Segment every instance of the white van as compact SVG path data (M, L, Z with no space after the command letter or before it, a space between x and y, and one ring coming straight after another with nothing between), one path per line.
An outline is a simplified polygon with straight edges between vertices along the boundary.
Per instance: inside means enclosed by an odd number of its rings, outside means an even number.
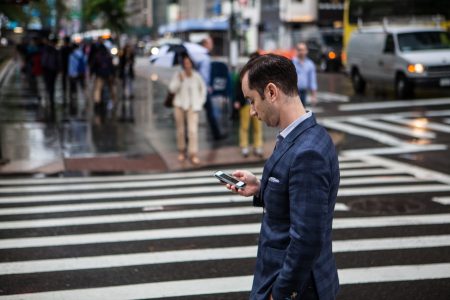
M450 88L450 33L438 28L426 27L399 27L393 28L379 27L375 28L360 29L352 34L347 50L347 71L350 76L356 93L364 93L366 82L394 86L397 97L404 98L413 96L414 88L420 86L430 86L446 88Z

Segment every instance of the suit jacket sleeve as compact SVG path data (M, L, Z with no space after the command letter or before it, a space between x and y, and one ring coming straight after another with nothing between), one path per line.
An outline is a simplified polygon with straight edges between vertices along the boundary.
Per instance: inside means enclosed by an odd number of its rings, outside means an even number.
M331 217L328 212L328 200L331 178L331 173L329 165L324 157L316 151L309 150L299 153L293 161L289 171L289 194L290 216L290 231L289 229L290 240L283 266L277 278L272 287L272 295L275 300L289 298L293 291L298 291L299 287L303 288L311 273L313 265L319 256L324 240L326 229L327 220Z
M253 196L253 206L258 207L262 207L264 206L262 200L261 201L260 191L258 194Z

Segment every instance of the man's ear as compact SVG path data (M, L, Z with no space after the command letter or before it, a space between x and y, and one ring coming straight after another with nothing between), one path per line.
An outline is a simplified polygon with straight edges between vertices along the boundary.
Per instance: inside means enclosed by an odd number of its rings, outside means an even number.
M266 87L267 98L272 102L278 97L278 93L279 93L278 89L276 85L272 83L268 83Z

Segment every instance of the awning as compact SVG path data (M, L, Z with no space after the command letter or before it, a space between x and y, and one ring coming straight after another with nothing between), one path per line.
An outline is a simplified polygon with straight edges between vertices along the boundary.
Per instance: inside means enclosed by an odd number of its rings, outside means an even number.
M229 28L229 24L228 19L196 19L184 20L173 23L168 24L159 26L158 31L159 35L163 35L167 33L174 33L196 31L227 31Z

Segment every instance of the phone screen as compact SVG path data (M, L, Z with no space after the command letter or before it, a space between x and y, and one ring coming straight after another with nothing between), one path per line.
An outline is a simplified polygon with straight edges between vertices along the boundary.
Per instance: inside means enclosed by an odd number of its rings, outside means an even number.
M221 181L225 183L227 183L236 186L236 188L243 188L246 184L243 182L221 171L217 171L214 175Z
M235 183L235 184L239 182L240 181L224 173L222 173L221 176L226 179L230 181Z

